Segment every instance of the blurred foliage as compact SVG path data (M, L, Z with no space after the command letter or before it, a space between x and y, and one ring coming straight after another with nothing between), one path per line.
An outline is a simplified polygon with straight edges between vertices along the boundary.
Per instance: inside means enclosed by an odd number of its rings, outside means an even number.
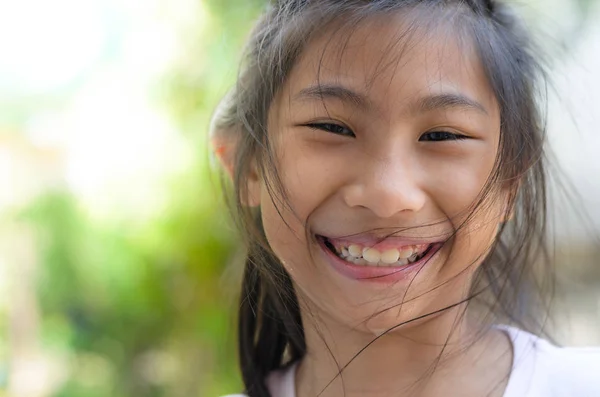
M224 91L233 83L241 46L253 19L264 5L263 1L212 0L201 2L207 15L196 31L186 32L189 48L187 55L160 84L160 94L192 146L197 149L195 165L175 177L167 187L170 199L164 211L154 219L142 222L123 219L102 221L91 218L68 191L55 191L41 197L23 212L21 220L31 224L40 252L38 295L42 316L42 340L45 348L67 357L70 375L55 397L146 396L214 396L241 390L235 359L234 295L225 288L222 278L223 270L239 250L206 159L207 128L211 113Z
M164 218L138 228L127 223L102 225L87 218L74 199L64 192L43 196L24 216L36 225L41 257L38 291L43 317L43 340L48 349L69 352L73 371L68 382L58 396L117 396L208 395L201 390L236 384L230 315L231 305L223 299L219 279L223 267L234 250L230 233L214 209L174 206Z
M210 113L218 101L235 80L240 58L240 53L253 21L259 14L266 2L265 0L246 0L242 2L234 0L208 0L202 2L210 16L205 22L202 28L188 32L189 51L187 56L167 81L167 94L169 105L185 131L195 137L204 140L206 127Z

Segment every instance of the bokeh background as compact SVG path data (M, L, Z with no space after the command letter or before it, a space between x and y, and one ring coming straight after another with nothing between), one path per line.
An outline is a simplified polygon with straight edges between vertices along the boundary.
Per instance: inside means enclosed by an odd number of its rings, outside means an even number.
M0 0L0 397L215 396L240 390L241 384L235 365L234 323L241 250L221 197L215 171L208 154L207 133L211 111L236 77L240 50L254 19L265 6L265 0ZM573 345L600 344L600 247L594 238L600 232L600 34L600 0L522 0L516 4L550 54L552 84L548 107L550 142L570 182L569 191L578 201L574 206L559 198L553 201L561 293L555 306L560 342Z

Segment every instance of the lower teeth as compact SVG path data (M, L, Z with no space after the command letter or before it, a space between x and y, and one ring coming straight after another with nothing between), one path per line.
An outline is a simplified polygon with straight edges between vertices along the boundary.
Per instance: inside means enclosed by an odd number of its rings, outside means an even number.
M338 257L348 262L359 265L365 265L385 267L401 266L405 266L413 263L421 259L425 256L426 251L419 255L415 254L407 259L401 259L395 263L389 264L384 263L380 262L376 263L371 263L367 261L362 257L345 256L339 253L336 253Z

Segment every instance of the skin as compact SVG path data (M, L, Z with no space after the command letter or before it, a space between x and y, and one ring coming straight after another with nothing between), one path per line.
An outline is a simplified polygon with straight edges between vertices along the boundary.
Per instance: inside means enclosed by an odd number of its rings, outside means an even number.
M229 177L233 178L233 170L235 158L236 144L236 138L239 134L238 129L233 122L221 123L217 122L225 116L226 120L231 120L231 115L227 114L230 103L230 97L231 93L228 93L219 104L212 118L209 133L210 144L213 152L223 166Z
M326 34L309 43L274 101L270 111L268 130L277 158L277 167L292 209L277 206L267 190L265 180L254 170L248 183L249 193L247 205L260 205L268 242L291 276L301 305L308 352L296 373L296 396L392 396L410 392L420 395L502 396L512 359L509 339L499 331L492 328L479 335L481 324L460 305L424 319L399 326L379 338L352 361L336 379L337 372L378 335L400 324L459 302L468 296L473 276L494 239L505 208L505 196L500 188L453 237L449 238L470 211L493 169L501 129L499 108L473 48L443 27L426 34L418 31L408 39L396 40L402 32L403 18L391 17L365 22L350 34ZM377 283L350 279L333 269L313 236L339 237L357 234L372 236L383 231L411 239L449 239L442 249L413 278L390 283ZM342 98L301 96L302 91L317 84L342 87L359 95L365 103ZM479 106L419 106L424 98L443 94L461 95ZM468 137L460 140L425 141L437 130ZM425 377L439 358L435 374Z

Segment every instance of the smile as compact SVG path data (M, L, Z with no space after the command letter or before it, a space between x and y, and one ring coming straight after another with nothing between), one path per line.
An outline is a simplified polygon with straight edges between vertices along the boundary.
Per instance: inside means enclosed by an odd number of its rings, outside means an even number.
M408 277L412 270L417 271L424 265L439 251L443 244L442 242L407 244L395 244L390 242L375 244L369 244L344 241L317 235L317 239L321 248L334 268L341 273L354 279L370 279L374 281L390 281Z
M325 238L325 246L342 259L357 265L368 266L404 266L422 259L431 248L433 244L424 244L403 246L383 250L373 247L363 246L359 244L336 244Z

